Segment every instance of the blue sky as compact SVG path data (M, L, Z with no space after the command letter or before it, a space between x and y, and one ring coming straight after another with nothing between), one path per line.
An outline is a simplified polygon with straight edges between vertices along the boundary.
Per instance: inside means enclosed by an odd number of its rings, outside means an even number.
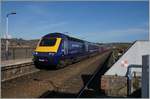
M87 2L83 2L79 1L79 2L43 2L42 1L36 2L30 1L22 2L15 1L11 2L2 2L1 6L2 16L2 36L4 35L6 28L6 14L14 11L18 14L9 16L9 33L13 38L36 39L41 37L46 34L54 32L69 32L65 34L92 42L129 42L137 40L147 40L148 38L148 17L149 19L148 12L149 14L148 7L148 2L146 1L133 1L135 2L127 1L123 2L119 1L114 2L114 1L110 2L110 1L105 2L103 1L91 2L93 1Z

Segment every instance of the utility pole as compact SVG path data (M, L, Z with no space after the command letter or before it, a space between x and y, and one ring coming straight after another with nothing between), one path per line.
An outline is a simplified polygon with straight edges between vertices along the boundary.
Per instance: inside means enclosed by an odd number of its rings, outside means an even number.
M13 15L17 13L13 12L12 13L8 13L6 16L6 35L5 33L6 39L6 60L8 60L8 53L9 55L8 48L9 43L8 38L9 40L8 35L8 22L9 20L8 19L9 15Z

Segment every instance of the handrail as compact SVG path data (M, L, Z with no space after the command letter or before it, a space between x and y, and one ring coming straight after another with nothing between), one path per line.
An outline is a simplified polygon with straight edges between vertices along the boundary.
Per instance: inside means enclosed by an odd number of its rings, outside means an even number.
M127 77L127 84L128 88L127 86L127 91L128 97L131 93L131 87L132 81L131 83L132 78L132 74L131 69L134 68L142 68L142 66L140 65L132 65L128 66L126 75Z

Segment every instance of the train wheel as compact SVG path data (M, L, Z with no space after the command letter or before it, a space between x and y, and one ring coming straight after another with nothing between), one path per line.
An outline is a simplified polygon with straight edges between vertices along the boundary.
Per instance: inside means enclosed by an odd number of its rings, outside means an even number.
M71 65L73 63L72 59L67 59L67 65Z
M67 65L65 61L64 60L60 60L56 67L56 69L62 68L66 66Z
M40 64L39 64L35 62L34 61L34 65L37 69L41 69L41 68Z

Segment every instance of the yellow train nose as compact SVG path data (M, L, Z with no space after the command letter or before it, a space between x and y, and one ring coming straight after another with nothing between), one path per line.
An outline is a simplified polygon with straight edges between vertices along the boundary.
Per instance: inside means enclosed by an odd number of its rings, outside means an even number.
M59 47L62 39L60 38L56 38L56 41L54 45L50 46L47 45L45 46L40 45L40 44L42 40L40 41L35 51L38 52L53 52L57 53ZM50 39L49 38L49 40L50 40Z

